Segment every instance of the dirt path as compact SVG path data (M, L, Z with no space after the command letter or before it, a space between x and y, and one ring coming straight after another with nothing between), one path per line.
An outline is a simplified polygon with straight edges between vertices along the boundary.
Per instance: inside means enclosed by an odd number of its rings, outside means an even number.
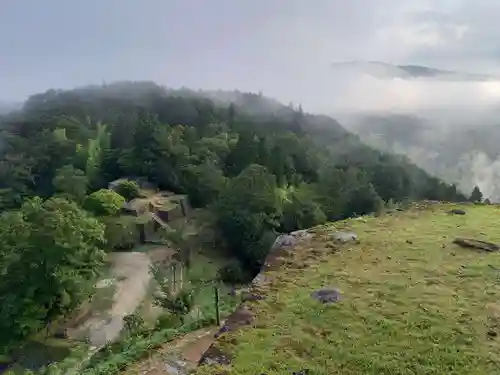
M181 375L188 374L190 370L196 367L203 354L214 341L213 337L218 327L210 327L191 332L177 339L167 343L161 348L150 358L135 364L127 369L122 375Z
M151 263L150 258L145 253L127 252L116 253L110 254L112 264L110 280L116 283L116 288L111 307L106 311L97 313L88 320L79 330L86 331L92 347L100 347L111 341L115 340L119 335L124 326L123 317L134 312L138 307L146 295L151 277L149 270Z
M212 329L204 334L205 335L200 336L194 341L187 344L183 349L183 356L187 362L197 365L203 355L208 349L214 341L214 335L217 330L216 329Z

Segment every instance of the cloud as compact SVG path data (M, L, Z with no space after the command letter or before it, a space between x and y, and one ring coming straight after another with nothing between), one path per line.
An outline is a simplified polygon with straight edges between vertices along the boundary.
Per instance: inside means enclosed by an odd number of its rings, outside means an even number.
M356 0L317 0L310 2L299 0L238 1L218 0L207 2L192 0L144 0L140 2L113 0L90 0L69 6L62 0L39 2L24 0L4 0L0 6L0 83L0 97L16 99L52 87L65 87L123 79L150 79L166 85L262 91L285 101L290 100L308 102L311 109L325 107L328 101L336 102L355 101L357 97L388 95L384 102L412 102L426 87L411 88L404 82L381 83L364 77L354 77L352 84L332 75L330 64L335 61L368 60L386 61L395 64L420 64L442 68L492 74L499 70L500 45L497 36L500 32L500 25L496 20L500 6L495 0ZM396 98L398 90L404 90L405 98ZM368 102L378 103L381 98L366 98ZM479 86L466 89L481 92Z
M357 46L348 55L357 57L352 60L377 60L393 64L393 69L397 70L396 65L413 65L420 64L433 68L474 73L468 74L429 77L423 81L404 76L408 72L394 71L387 77L387 67L371 66L371 71L362 70L340 71L332 69L321 77L316 85L319 90L319 95L312 94L314 84L309 83L310 90L303 90L302 100L307 103L306 107L335 114L340 111L402 111L411 112L432 110L470 112L485 110L500 103L500 81L494 77L500 77L499 60L500 44L495 36L500 32L500 24L490 15L499 13L500 4L484 0L477 3L458 1L412 1L396 3L385 2L384 6L378 1L370 26L356 39L351 42ZM315 74L311 74L309 79L314 79Z
M312 106L317 105L317 110L326 111L330 108L330 113L349 111L400 111L411 112L431 110L454 111L458 110L477 111L494 107L500 103L500 80L494 76L442 72L438 70L431 70L424 67L413 66L405 69L413 71L413 76L400 67L388 64L355 62L342 65L338 64L332 67L326 91L330 91L330 95L323 97L327 100L320 100L316 98L307 104ZM419 77L414 72L424 71L423 76Z

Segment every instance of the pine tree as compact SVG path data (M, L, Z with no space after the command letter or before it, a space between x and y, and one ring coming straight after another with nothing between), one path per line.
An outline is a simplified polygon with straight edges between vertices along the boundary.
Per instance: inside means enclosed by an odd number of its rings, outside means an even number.
M472 202L482 202L483 198L483 195L478 186L475 186L470 196L469 200Z

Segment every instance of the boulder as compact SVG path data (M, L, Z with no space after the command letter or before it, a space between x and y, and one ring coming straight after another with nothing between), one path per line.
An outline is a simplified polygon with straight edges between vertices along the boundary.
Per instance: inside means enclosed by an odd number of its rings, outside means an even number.
M330 233L330 237L332 237L334 241L340 243L355 242L359 241L357 235L353 232L347 232L339 231L331 234Z
M321 289L316 291L311 294L311 297L325 304L328 303L335 303L339 301L340 301L340 291L336 289Z
M229 365L232 359L230 355L224 352L220 349L213 343L209 348L203 355L197 365Z
M452 242L455 244L462 247L467 248L471 248L488 251L489 252L495 252L499 250L500 246L496 244L489 242L474 239L466 238L457 238Z
M298 241L296 237L291 235L285 234L286 235L281 235L276 239L275 244L273 247L274 248L279 248L284 246L288 247L290 246L294 246L297 242Z
M256 301L263 300L264 298L264 296L254 293L247 292L243 292L241 296L242 303L243 302L252 301Z
M304 229L303 230L299 230L291 232L290 235L296 238L297 239L308 239L312 238L312 235L308 230Z

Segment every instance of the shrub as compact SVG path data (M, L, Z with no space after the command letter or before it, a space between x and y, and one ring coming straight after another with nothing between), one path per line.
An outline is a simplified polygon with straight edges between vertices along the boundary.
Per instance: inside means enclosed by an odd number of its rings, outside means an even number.
M169 313L164 313L159 316L156 322L155 328L158 330L177 327L181 325L181 320L179 316L168 312Z
M142 328L144 327L144 319L140 315L136 313L131 313L133 314L125 315L124 320L125 328L128 330L129 334L133 334L137 332Z
M126 180L122 180L124 181L119 182L117 186L115 187L115 191L126 199L126 201L129 201L140 196L140 188L138 184L134 181Z
M119 194L112 190L106 189L101 189L87 196L84 202L84 208L98 216L112 216L118 214L120 210L121 210L125 203L125 198Z
M104 224L106 225L105 234L107 246L111 250L124 250L133 248L139 241L139 233L137 225L136 218L131 216L120 216L118 217L107 217L103 219Z
M155 303L160 306L169 310L174 314L180 317L182 322L182 316L190 312L193 306L194 302L194 295L193 291L189 290L182 290L176 294L178 295L172 296L165 293L156 297Z
M250 278L250 276L248 272L244 270L240 262L236 261L232 261L232 262L223 267L219 269L218 273L218 277L222 282L230 284L240 284L248 282Z

